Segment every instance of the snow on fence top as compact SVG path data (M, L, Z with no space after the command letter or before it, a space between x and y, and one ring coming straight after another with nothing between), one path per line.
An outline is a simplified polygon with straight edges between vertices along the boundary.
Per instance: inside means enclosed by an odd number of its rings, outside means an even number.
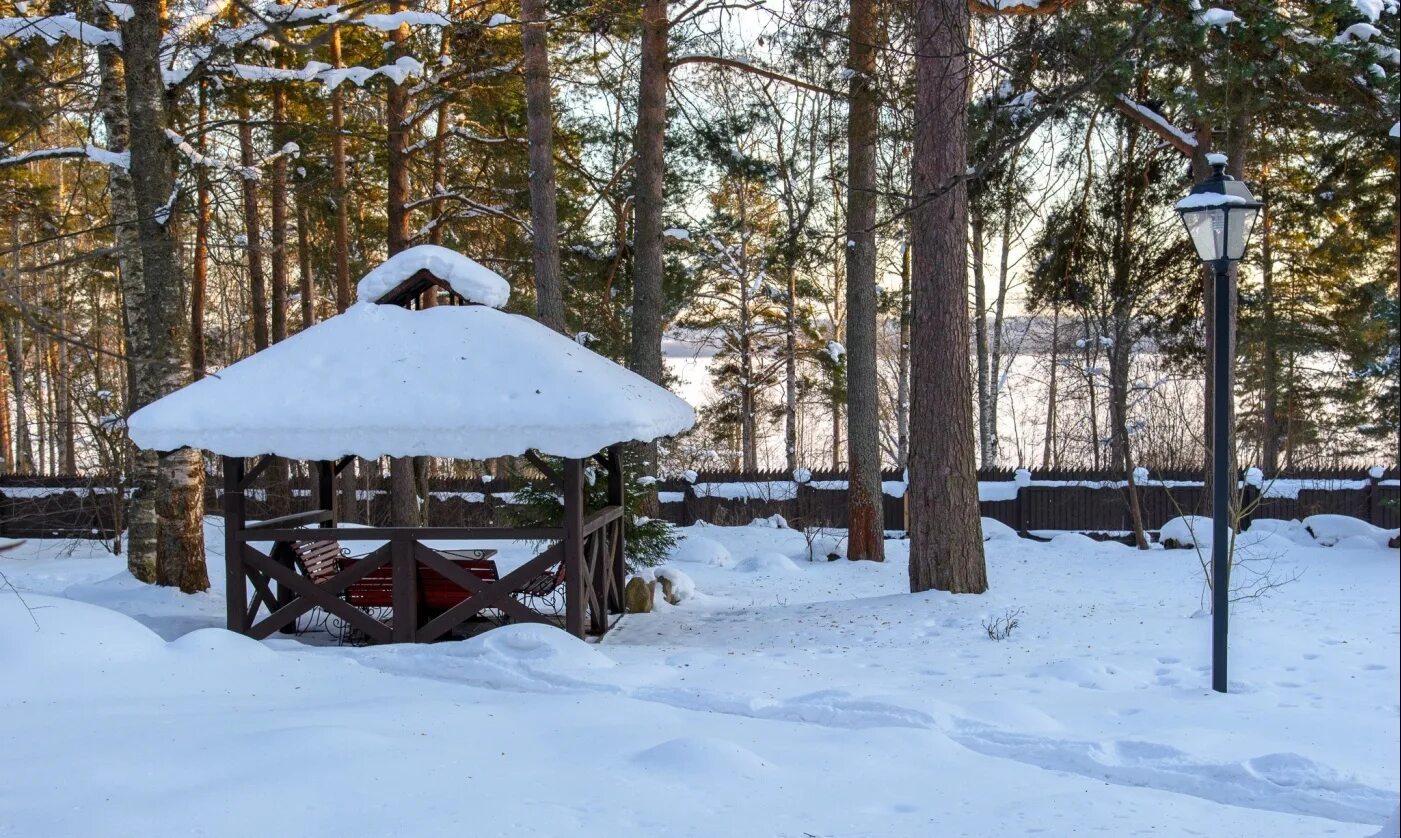
M426 270L447 283L453 291L469 302L497 308L503 307L509 299L510 286L503 277L465 256L447 248L434 245L421 245L404 250L393 256L364 276L357 285L357 300L364 302L375 302L420 271Z
M531 319L484 306L440 306L417 311L362 302L339 314L144 407L128 419L130 437L142 448L162 450L191 446L234 457L275 454L294 459L329 460L352 454L367 458L420 455L472 459L521 454L530 449L566 457L585 457L617 442L646 441L683 432L694 424L694 410L679 397ZM491 283L484 280L469 299L493 299ZM361 282L361 294L379 287L373 274ZM378 283L407 270L398 264L393 272L379 273ZM470 260L453 259L447 269L457 271Z

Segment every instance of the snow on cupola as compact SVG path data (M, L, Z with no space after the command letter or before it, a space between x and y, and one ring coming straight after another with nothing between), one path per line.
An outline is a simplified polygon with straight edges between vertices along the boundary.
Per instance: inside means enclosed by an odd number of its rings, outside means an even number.
M435 245L419 245L394 255L365 275L357 284L357 300L362 303L401 304L404 299L416 296L431 285L443 286L467 302L499 309L505 305L510 295L510 284L500 275L465 256L447 248Z

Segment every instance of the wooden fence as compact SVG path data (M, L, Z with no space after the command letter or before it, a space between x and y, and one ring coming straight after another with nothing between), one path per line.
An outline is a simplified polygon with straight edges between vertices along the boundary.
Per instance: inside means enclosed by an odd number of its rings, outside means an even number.
M786 472L695 474L695 480L673 479L658 482L660 518L685 526L698 521L735 526L779 515L792 527L844 527L847 522L845 474L818 471L800 485ZM1022 532L1071 531L1118 534L1131 529L1121 477L1101 472L1038 472L1020 479L1011 470L980 471L981 514ZM119 481L89 477L20 477L0 475L0 537L114 538L121 524L124 494ZM1395 469L1377 478L1356 470L1286 474L1244 489L1244 500L1252 518L1299 518L1331 512L1356 517L1385 528L1401 527L1401 488ZM429 526L509 526L514 496L525 484L513 479L439 478L431 480L425 507ZM1145 527L1154 531L1174 516L1202 512L1203 493L1198 474L1155 475L1141 490ZM388 478L373 476L343 487L342 511L346 521L384 527L390 523ZM248 492L248 516L254 520L313 508L310 478L293 476L286 491L263 485ZM901 474L886 473L884 513L887 530L905 529L905 507ZM207 509L217 515L220 479L211 476L206 489Z

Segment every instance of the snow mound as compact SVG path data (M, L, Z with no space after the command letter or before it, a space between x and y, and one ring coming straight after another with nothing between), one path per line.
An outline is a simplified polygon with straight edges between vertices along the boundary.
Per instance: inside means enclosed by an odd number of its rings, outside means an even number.
M1302 546L1316 546L1315 540L1302 523L1297 520L1269 519L1256 519L1251 521L1249 529L1242 533L1241 538L1248 536L1258 536L1272 535L1284 538L1295 544Z
M1386 547L1388 540L1394 532L1377 527L1363 520L1344 515L1330 514L1321 514L1306 517L1302 523L1320 546L1343 546L1339 543L1350 537L1360 536L1371 541L1374 546Z
M1401 838L1401 807L1398 807L1391 816L1377 833L1373 834L1370 838Z
M1159 535L1159 542L1168 548L1203 547L1210 545L1212 541L1212 519L1205 516L1188 515L1172 518L1162 526Z
M752 776L772 767L755 753L731 741L710 737L680 737L663 742L639 753L633 758L633 762L646 769L684 775L694 779L710 779L720 782L730 781L736 776Z
M1019 538L1017 532L1009 526L992 518L982 517L981 522L982 535L984 542L998 540L1014 540Z
M547 669L606 669L616 666L615 662L586 642L557 627L538 623L516 623L493 629L459 644L451 653L455 656L471 658L509 668Z
M449 284L453 291L470 302L501 309L507 302L510 294L510 284L501 276L467 257L447 248L435 245L419 245L396 254L366 274L357 285L357 301L373 303L419 271L426 270Z
M132 618L107 609L67 599L25 593L23 601L9 590L0 592L0 672L14 672L22 665L45 669L76 669L87 672L97 664L106 664L133 659L156 653L164 646L164 641L152 631Z
M703 536L689 535L673 548L670 557L671 561L702 564L720 567L728 567L733 564L733 559L728 549L717 541Z
M788 557L782 554L774 552L767 552L748 557L740 561L735 567L736 571L746 573L772 574L777 573L795 573L799 570L796 564Z
M1050 543L1053 548L1063 550L1082 551L1096 549L1101 546L1101 543L1081 533L1075 532L1064 532L1052 537Z
M169 647L172 651L186 652L197 655L214 655L222 658L235 657L274 657L278 654L257 640L225 629L215 628L205 628L190 632L170 642Z
M763 527L775 529L788 529L789 526L786 520L782 515L776 513L766 518L762 517L755 517L749 526Z

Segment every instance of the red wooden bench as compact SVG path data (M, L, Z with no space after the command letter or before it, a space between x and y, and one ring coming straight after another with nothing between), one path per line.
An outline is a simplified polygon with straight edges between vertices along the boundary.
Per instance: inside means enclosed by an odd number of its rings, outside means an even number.
M292 543L292 547L305 576L314 583L321 584L357 560L348 557L337 541L305 541ZM420 606L429 610L444 611L468 599L473 594L430 567L417 567ZM392 567L387 564L374 570L348 587L345 593L346 601L358 607L393 607ZM495 583L500 577L497 566L492 557L498 552L493 549L438 551L451 558L453 563L487 583ZM556 570L543 572L513 592L528 597L547 597L564 581L564 563L560 562Z

